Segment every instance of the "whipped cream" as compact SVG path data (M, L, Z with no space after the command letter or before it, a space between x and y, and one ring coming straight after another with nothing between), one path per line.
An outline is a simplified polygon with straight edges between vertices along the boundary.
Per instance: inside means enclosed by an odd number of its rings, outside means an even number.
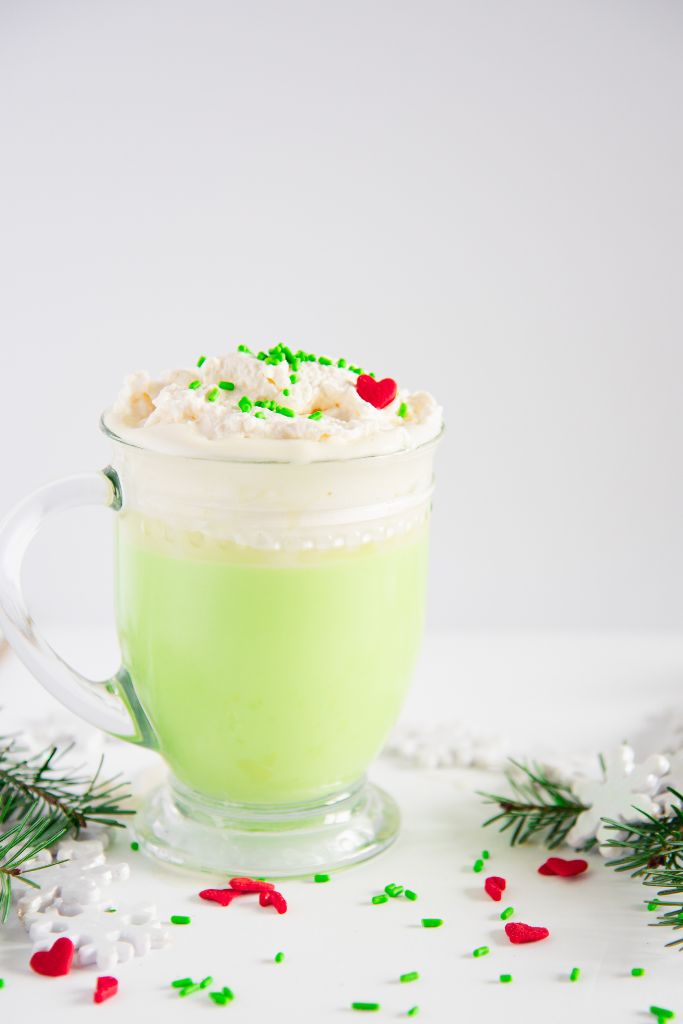
M154 378L145 371L130 375L114 405L105 416L106 426L125 441L158 451L199 452L207 456L306 461L387 453L415 448L439 435L442 427L442 410L429 392L398 389L394 401L380 410L360 397L356 388L358 374L343 366L302 359L291 365L287 358L275 364L248 352L240 351L205 359L199 367L171 369ZM275 409L256 403L275 403Z

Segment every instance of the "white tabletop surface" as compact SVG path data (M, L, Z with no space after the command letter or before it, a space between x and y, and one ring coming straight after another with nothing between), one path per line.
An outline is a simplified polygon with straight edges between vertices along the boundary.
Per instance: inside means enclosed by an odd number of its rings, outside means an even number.
M192 925L172 928L171 945L115 969L121 991L110 1003L92 1005L96 968L75 969L66 979L43 979L29 970L30 943L14 918L0 937L0 1019L13 1022L36 1019L81 1020L96 1012L111 1021L136 1021L156 1017L179 1021L198 1014L225 1014L239 1022L291 1021L312 1024L349 1020L403 1020L409 1007L419 1005L419 1020L431 1022L596 1022L645 1024L651 1002L683 1012L682 958L663 947L669 933L649 927L642 885L605 868L599 856L592 858L589 874L569 882L536 874L545 852L538 848L509 849L505 837L480 827L486 812L475 790L500 788L501 776L461 769L418 771L382 757L371 775L397 797L404 820L396 845L375 860L334 876L328 884L298 881L281 885L291 909L282 917L245 901L224 909L197 899L198 889L225 881L167 870L130 851L126 832L117 837L109 856L130 862L133 879L124 885L126 899L153 898L163 919L172 914L191 914ZM628 737L645 753L657 747L647 738L682 697L683 637L672 635L481 635L428 637L405 715L407 722L459 720L479 731L506 734L516 753L598 751ZM472 862L484 846L491 851L490 871L508 878L506 901L517 909L516 919L549 927L551 938L538 944L513 948L504 935L497 905L482 893L482 876L472 873ZM47 714L55 705L10 653L0 659L0 697L5 721ZM112 634L94 629L78 633L55 630L63 653L78 656L81 668L111 668ZM106 748L110 770L126 770L139 793L156 769L156 755L111 742ZM235 1001L225 1008L215 1006L202 992L183 1000L168 985L175 977L210 975L235 991ZM398 900L374 907L369 898L391 880L406 884L419 893L418 903ZM379 1014L352 1013L353 1000L380 1002ZM443 917L444 927L427 931L419 925L423 916ZM418 982L399 984L399 974L419 970ZM488 944L491 955L473 960L473 947ZM567 975L573 966L581 967L581 981L571 985ZM647 969L644 979L629 976L634 965ZM500 973L512 973L513 984L499 984ZM285 963L272 962L279 949L286 953Z

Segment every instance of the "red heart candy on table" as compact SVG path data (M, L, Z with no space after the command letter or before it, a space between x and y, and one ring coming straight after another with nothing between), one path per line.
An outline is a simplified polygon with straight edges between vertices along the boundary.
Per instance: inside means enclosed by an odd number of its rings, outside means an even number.
M360 374L357 379L356 388L357 392L362 399L378 409L382 409L389 405L395 398L397 393L397 385L395 380L388 378L378 381L366 374Z
M273 906L276 910L278 914L283 914L287 912L287 904L285 898L277 891L262 891L259 895L259 904L263 907Z
M485 892L495 901L500 901L502 897L502 894L506 888L506 879L498 876L490 876L485 879L484 886Z
M582 859L569 860L558 857L549 857L544 864L539 867L538 872L543 875L554 875L562 877L572 877L580 874L584 872L588 869L588 864L586 860Z
M228 887L223 889L206 889L199 892L199 897L207 901L216 902L223 906L228 906L235 897L246 894Z
M97 978L96 987L94 994L94 1003L101 1003L117 994L118 990L118 981L115 977L109 976L102 976Z
M34 953L29 962L30 967L37 973L45 976L54 977L63 976L69 974L73 962L75 949L74 944L71 940L65 937L61 937L55 941L49 950L41 951Z
M245 877L236 877L229 880L231 888L241 893L256 893L266 891L272 891L276 888L272 883L260 880L253 879Z
M505 925L505 931L511 943L516 944L521 944L539 941L548 937L550 933L547 928L540 926L530 926L526 924L518 922L511 922Z

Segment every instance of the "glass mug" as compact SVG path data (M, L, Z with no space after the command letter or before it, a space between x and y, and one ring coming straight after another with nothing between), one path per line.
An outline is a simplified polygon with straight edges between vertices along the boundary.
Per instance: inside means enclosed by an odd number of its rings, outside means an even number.
M168 783L155 792L136 817L135 833L145 851L167 862L199 869L284 877L345 866L376 854L395 838L400 816L392 798L365 780L365 772L395 723L411 678L423 627L434 453L439 439L393 454L313 462L241 461L208 455L166 454L123 439L107 425L106 414L101 424L113 447L112 464L101 472L64 479L34 493L11 512L0 529L0 616L10 643L38 680L71 710L112 735L157 750L170 768ZM122 666L112 679L94 683L67 665L41 636L27 611L20 585L21 564L28 544L47 514L81 505L106 505L116 512L116 607Z

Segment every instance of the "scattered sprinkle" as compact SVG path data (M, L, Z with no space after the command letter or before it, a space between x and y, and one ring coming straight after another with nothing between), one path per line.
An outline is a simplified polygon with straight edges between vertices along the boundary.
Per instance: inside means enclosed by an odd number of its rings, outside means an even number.
M248 346L244 344L240 344L237 348L238 351L244 353L253 355L253 353L249 348Z
M397 411L397 415L402 418L406 417L408 411L408 407L406 403L402 402L399 407Z
M415 981L419 980L419 972L415 971L411 971L400 975L398 980L402 983L406 983Z
M5 983L4 980L5 979L0 978L0 989L4 988Z
M194 390L198 389L201 385L201 381L197 379L192 381L188 384L188 388L192 390Z
M501 974L499 977L500 982L503 983L511 983L513 979L511 974Z
M488 860L490 857L490 852L487 850L483 850L481 854L481 855L484 860Z
M218 387L223 390L229 391L233 391L235 388L235 384L230 381L219 381Z
M198 359L196 364L199 369L204 363L206 359L206 355L201 355Z
M651 1014L660 1018L660 1020L667 1020L674 1019L675 1015L674 1011L656 1006L657 1005L653 1005L648 1009Z
M285 388L282 392L283 396L287 397L291 394L290 393L289 389Z
M201 989L207 988L211 984L213 983L213 977L209 976L203 978L199 985Z
M277 405L274 410L281 415L286 416L291 418L295 417L295 412L290 408L285 406Z
M573 967L570 973L569 978L570 982L575 982L579 980L581 972L579 967Z
M660 905L658 900L650 901L647 905L647 910L650 911L654 911L658 909L659 905Z
M332 364L332 360L326 357L322 356L320 356L318 360L318 364L326 366L331 366Z
M199 983L194 983L188 986L187 986L179 991L179 997L185 997L199 991L201 987Z
M254 413L255 418L264 419L266 419L265 413L261 411L258 411Z
M520 922L510 922L505 925L505 931L508 938L513 944L523 944L533 942L540 941L549 937L549 930L543 926L533 926Z
M631 969L631 976L636 977L641 977L645 975L645 968L636 967Z
M385 888L385 893L392 898L396 898L403 894L404 890L403 886L396 883L389 883Z
M247 413L252 409L253 402L245 395L239 400L238 405L242 412Z
M234 995L232 991L228 986L223 986L222 993L228 1001L234 1000Z
M191 918L186 915L173 915L169 918L171 923L177 925L186 925L191 923Z
M370 1002L351 1002L351 1009L359 1011L379 1011L380 1007L380 1003Z
M337 367L342 369L346 367L347 363L345 359L343 358L339 358L337 362Z
M490 954L490 948L487 946L482 946L473 950L473 956L477 958Z
M416 1016L419 1012L419 1007L417 1006L412 1006L407 1012L407 1016L412 1017L412 1016Z
M418 899L418 895L412 890L406 889L404 895L407 899L411 901L415 901Z
M421 922L424 928L434 928L441 927L444 923L443 919L433 918L423 918Z
M372 904L380 904L388 902L389 898L386 894L382 893L372 897Z
M212 1000L216 1005L220 1005L222 1006L227 1005L230 1000L223 992L210 992L209 995Z
M484 861L481 859L477 859L473 866L473 872L478 873L482 871L484 867Z
M206 396L206 400L210 402L214 402L218 394L218 388L214 387L208 392Z
M96 1004L100 1004L118 994L118 981L115 977L109 976L101 976L97 978L93 1000Z
M314 874L314 882L319 883L324 883L330 881L330 875L325 873Z
M321 410L317 410L308 416L309 419L314 420L319 420L322 418L323 414Z
M298 379L296 374L291 374L289 378L291 384L296 384Z
M136 841L132 841L130 844L130 849L135 852L139 851L140 847L140 843Z
M193 979L189 978L185 978L181 979L177 979L171 982L172 987L179 988L184 988L189 986L193 984Z
M279 951L281 952L276 953L274 960L275 963L280 963L284 961L285 957L285 956L284 952Z
M500 917L501 920L506 920L512 916L515 912L513 907L507 907L501 912Z

